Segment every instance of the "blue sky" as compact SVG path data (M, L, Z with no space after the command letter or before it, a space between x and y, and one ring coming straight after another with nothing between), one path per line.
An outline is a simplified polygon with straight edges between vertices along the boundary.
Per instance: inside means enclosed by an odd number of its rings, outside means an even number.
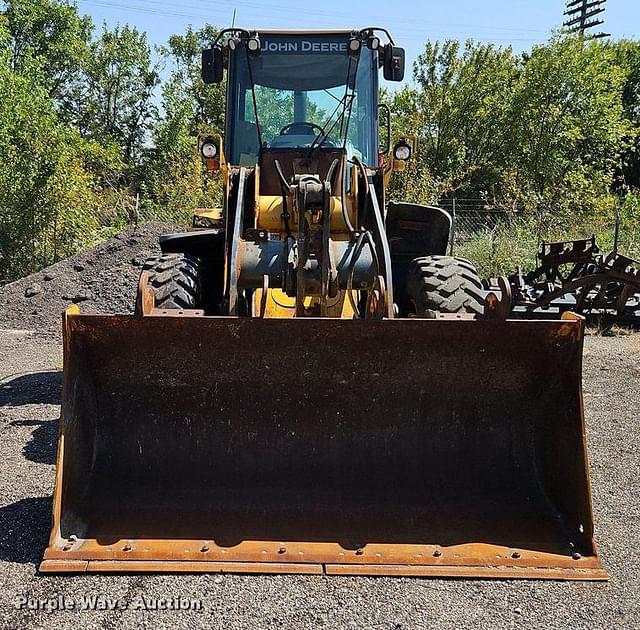
M389 28L398 44L406 48L411 61L422 51L426 39L449 38L489 41L521 51L547 39L551 30L560 26L563 20L564 0L427 0L423 1L395 0L380 2L369 0L323 0L306 3L302 0L167 0L79 0L78 4L82 13L90 14L98 27L103 21L112 26L118 23L129 23L148 33L151 43L163 44L171 34L182 32L189 24L199 26L207 22L220 26L230 26L234 9L238 9L236 25L247 27L323 28L332 27L346 28L379 25ZM604 29L615 37L640 38L640 0L608 0Z

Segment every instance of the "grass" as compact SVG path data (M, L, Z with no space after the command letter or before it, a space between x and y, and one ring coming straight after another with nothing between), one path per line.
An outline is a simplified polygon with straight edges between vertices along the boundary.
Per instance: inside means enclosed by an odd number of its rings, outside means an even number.
M520 265L526 272L536 267L536 254L543 239L549 242L589 238L594 235L602 253L607 254L613 250L614 238L614 229L597 221L581 221L576 224L563 222L540 230L535 221L519 219L493 228L477 232L454 249L454 255L468 259L475 264L482 278L486 278L513 274ZM637 225L624 225L620 233L618 252L640 261L640 220Z

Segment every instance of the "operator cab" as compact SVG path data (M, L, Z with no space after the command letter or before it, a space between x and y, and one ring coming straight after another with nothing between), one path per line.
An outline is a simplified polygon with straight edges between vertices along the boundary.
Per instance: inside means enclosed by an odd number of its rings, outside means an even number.
M373 29L361 31L349 31L305 33L231 31L225 47L217 46L203 52L203 77L206 83L221 81L224 61L228 71L225 158L230 164L250 166L261 163L265 153L289 151L296 154L340 151L349 160L357 158L371 167L377 167L379 159L378 67L385 64L385 77L401 81L404 70L404 51L391 45L382 47ZM388 76L386 60L393 56L395 52L396 76Z
M259 54L251 54L244 46L229 58L229 103L236 105L229 113L226 136L230 163L245 165L256 164L261 149L344 148L350 158L355 156L368 163L377 157L377 53L367 48L357 57L348 54L349 33L334 35L266 35L261 38L261 48Z

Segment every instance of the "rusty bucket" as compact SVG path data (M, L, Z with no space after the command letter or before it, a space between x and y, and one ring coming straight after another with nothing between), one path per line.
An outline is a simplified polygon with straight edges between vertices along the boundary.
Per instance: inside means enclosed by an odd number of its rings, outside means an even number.
M40 569L44 572L254 572L606 580L594 543L581 388L583 322L575 317L562 321L484 321L424 320L356 321L319 319L272 320L204 317L66 315L64 391L51 539Z

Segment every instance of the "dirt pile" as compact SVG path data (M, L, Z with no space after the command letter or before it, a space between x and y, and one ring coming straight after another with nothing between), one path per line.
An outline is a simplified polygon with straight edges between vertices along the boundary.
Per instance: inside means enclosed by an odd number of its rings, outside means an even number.
M131 313L134 307L137 284L141 267L147 257L159 253L158 238L160 234L175 231L174 227L159 223L147 223L136 228L131 228L91 249L57 263L38 272L0 288L0 328L57 332L61 327L61 312L72 303L78 304L84 313Z

